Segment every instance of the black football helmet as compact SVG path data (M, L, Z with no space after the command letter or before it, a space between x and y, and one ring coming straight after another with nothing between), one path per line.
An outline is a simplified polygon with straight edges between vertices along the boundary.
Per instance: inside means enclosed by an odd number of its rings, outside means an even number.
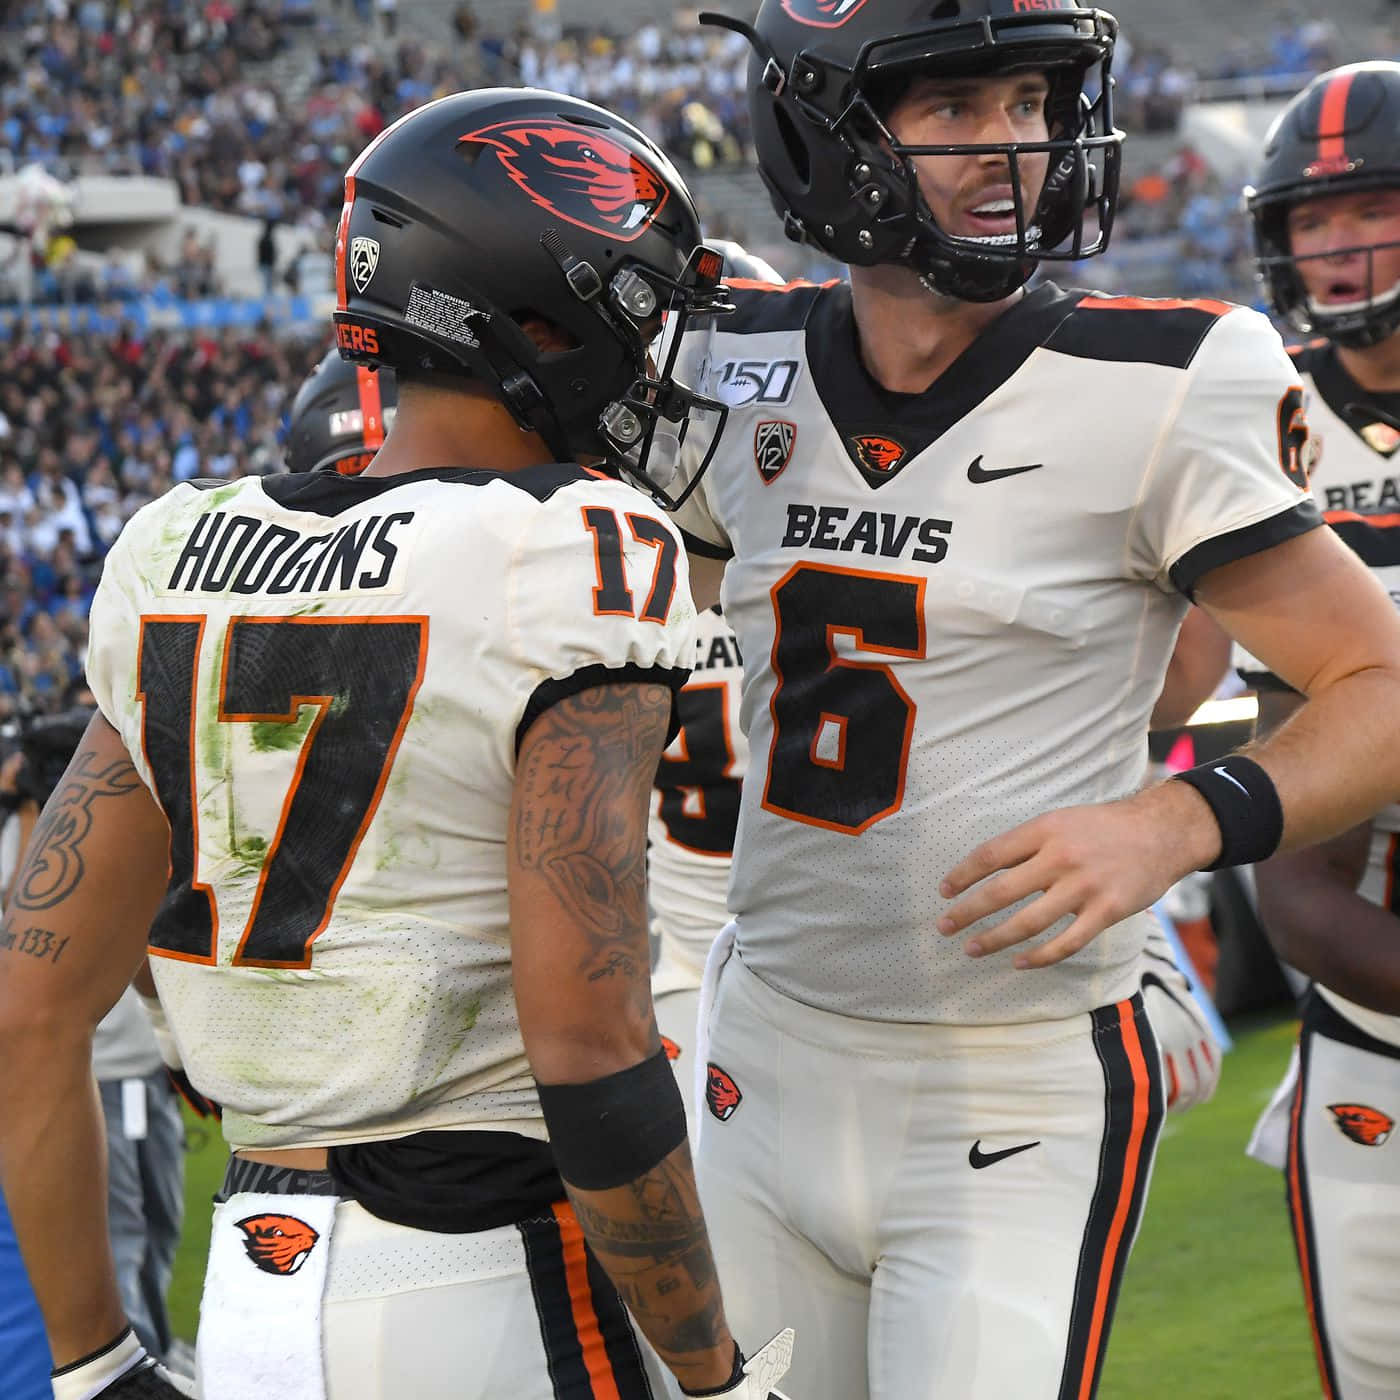
M397 402L396 380L392 370L348 362L333 348L302 384L289 411L286 439L286 466L292 472L332 470L344 475L357 475L367 467L390 429Z
M1382 289L1374 285L1374 253L1381 244L1354 251L1368 251L1368 295L1347 305L1319 306L1311 302L1291 251L1287 225L1289 210L1297 204L1321 196L1400 186L1400 62L1374 61L1341 67L1319 76L1289 103L1270 128L1257 181L1245 190L1245 203L1252 219L1257 269L1277 313L1300 331L1319 334L1341 345L1358 348L1379 343L1400 329L1400 283Z
M666 156L641 132L607 111L572 97L533 89L484 89L450 95L414 110L381 133L349 167L336 245L337 337L341 354L357 362L471 378L493 390L523 428L537 432L561 460L598 456L674 510L693 489L717 445L725 407L674 381L673 372L686 322L727 310L720 255L702 246L697 215L683 179ZM698 416L707 416L714 437L678 499L646 469L659 424L680 439ZM566 351L540 351L520 326L535 316L571 337ZM646 353L665 321L656 367Z
M752 127L760 171L791 239L813 243L847 265L906 264L939 294L970 301L998 301L1025 283L1041 260L1075 260L1102 253L1108 245L1119 191L1123 134L1114 127L1111 63L1118 26L1111 14L1055 0L764 0L752 26L716 13L700 18L745 35L753 49L748 82ZM885 124L892 95L916 75L994 75L1025 70L1043 71L1049 82L1048 142L915 147L897 141ZM939 227L919 190L915 156L991 153L1005 155L1014 192L1017 233L991 238L955 237ZM1044 189L1035 209L1024 209L1018 161L1037 152L1050 156ZM1086 94L1086 78L1097 68L1099 90L1094 100ZM1097 213L1097 233L1085 233L1086 213Z

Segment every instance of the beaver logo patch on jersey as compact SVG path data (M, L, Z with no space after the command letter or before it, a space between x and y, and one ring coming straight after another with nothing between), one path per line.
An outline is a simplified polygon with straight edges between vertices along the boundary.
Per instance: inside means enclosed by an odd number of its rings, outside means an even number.
M1372 1107L1356 1104L1334 1104L1327 1107L1334 1116L1339 1129L1347 1138L1360 1145L1370 1147L1380 1147L1389 1139L1395 1126L1394 1121L1390 1116Z
M726 1121L732 1116L743 1100L743 1095L735 1082L727 1072L711 1062L707 1066L706 1102L713 1115L721 1121Z
M631 242L643 235L669 201L670 189L660 175L638 157L601 131L585 129L568 122L545 120L501 123L460 137L460 142L477 142L491 147L516 184L538 205L561 219L603 236Z
M797 435L796 425L783 420L771 420L759 423L755 429L754 450L757 469L765 484L770 484L780 475L791 459Z
M261 1270L274 1275L289 1276L295 1274L310 1255L319 1238L319 1233L297 1217L277 1214L261 1214L234 1223L245 1232L244 1246L251 1260Z
M895 476L908 459L908 452L904 445L893 439L882 435L860 435L851 438L849 442L853 459L870 485L877 489Z
M673 1063L679 1059L682 1053L681 1047L670 1037L664 1035L660 1036L662 1048L668 1061Z
M815 27L836 28L842 26L866 4L868 0L783 0L783 10L800 23Z

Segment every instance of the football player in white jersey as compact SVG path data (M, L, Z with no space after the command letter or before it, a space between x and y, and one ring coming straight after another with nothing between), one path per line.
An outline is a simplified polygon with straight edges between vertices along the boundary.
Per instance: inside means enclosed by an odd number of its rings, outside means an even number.
M1398 998L1393 960L1400 943L1400 804L1394 803L1331 841L1270 859L1256 868L1261 919L1283 959L1316 978L1304 1001L1299 1045L1285 1081L1250 1144L1252 1153L1286 1170L1287 1199L1324 1393L1331 1400L1379 1400L1400 1395L1400 1146L1393 1139L1400 1112L1400 1019L1369 1008ZM1313 337L1292 352L1319 449L1310 485L1328 521L1400 607L1400 64L1375 62L1341 68L1318 78L1289 104L1269 133L1259 178L1247 195L1262 275L1279 314ZM1275 677L1244 668L1260 692L1260 731L1272 733L1299 708L1302 697Z
M1305 488L1294 368L1264 317L1220 303L1149 302L1024 286L1038 262L1096 252L1111 222L1120 171L1110 72L1116 23L1103 12L1016 0L765 0L751 29L750 112L760 167L789 230L852 266L850 284L737 289L738 312L691 342L731 415L719 454L678 520L716 577L744 659L743 721L750 743L731 884L733 954L716 971L698 1168L730 1306L757 1330L780 1313L805 1331L793 1385L825 1400L1092 1396L1161 1124L1163 1084L1137 981L1151 903L1188 870L1247 861L1338 832L1400 790L1400 620L1366 569L1326 530ZM1140 792L1148 720L1189 597L1311 697L1288 731L1258 748Z
M692 651L693 611L674 528L619 472L645 485L648 447L660 422L687 427L697 400L646 355L658 323L724 308L719 256L704 248L686 187L655 145L612 114L552 92L486 90L440 98L386 129L350 167L337 243L337 340L357 360L398 371L398 419L363 474L316 473L180 486L133 518L110 556L94 607L89 679L101 710L37 830L0 930L0 1039L8 1065L0 1108L0 1169L58 1364L56 1397L173 1395L124 1326L104 1248L97 1124L87 1080L88 1034L147 951L191 1080L220 1105L232 1156L213 1226L198 1348L199 1384L207 1400L653 1397L661 1370L627 1313L688 1391L765 1400L784 1369L789 1332L745 1362L727 1328L685 1144L684 1112L651 1013L644 879L647 798Z

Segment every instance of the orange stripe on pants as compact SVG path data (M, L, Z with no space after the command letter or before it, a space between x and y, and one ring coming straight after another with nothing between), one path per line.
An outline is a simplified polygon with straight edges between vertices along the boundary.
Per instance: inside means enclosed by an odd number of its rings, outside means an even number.
M591 1382L594 1400L621 1400L592 1299L592 1291L588 1276L586 1248L583 1233L570 1206L562 1201L552 1208L559 1227L567 1283L573 1317L586 1369Z
M1119 1192L1100 1270L1079 1395L1080 1400L1087 1400L1092 1392L1114 1273L1141 1167L1142 1151L1147 1129L1151 1098L1149 1073L1131 1002L1123 1001L1116 1006L1125 1051L1132 1071L1134 1085L1132 1122Z

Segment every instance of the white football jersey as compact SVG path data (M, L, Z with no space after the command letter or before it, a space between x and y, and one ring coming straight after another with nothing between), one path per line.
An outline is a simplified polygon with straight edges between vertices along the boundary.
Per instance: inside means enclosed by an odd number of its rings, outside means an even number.
M1070 1016L1134 993L1150 914L1134 916L1061 965L1031 973L1014 972L1008 953L976 961L936 931L942 876L980 843L1049 809L1128 796L1143 779L1148 721L1192 587L1204 572L1318 526L1321 518L1303 486L1295 439L1292 365L1264 317L1220 303L1154 302L1072 293L1044 284L993 323L925 395L890 394L871 380L860 360L848 286L736 290L737 312L695 335L689 354L708 358L708 390L730 402L730 421L714 464L678 520L694 550L728 559L722 602L745 658L742 717L753 755L743 788L731 895L744 962L776 990L827 1011L902 1022L997 1023Z
M1370 568L1400 608L1400 433L1386 418L1400 419L1400 394L1377 394L1356 384L1325 339L1291 349L1315 445L1310 486L1327 522ZM1400 804L1391 804L1374 819L1368 866L1357 892L1400 917ZM1400 1019L1364 1009L1320 985L1318 990L1357 1026L1389 1044L1400 1045ZM1243 649L1236 649L1235 665L1256 687L1280 683Z
M98 702L172 822L171 887L150 935L156 980L193 1082L224 1107L223 1132L236 1148L330 1145L479 1125L545 1137L511 992L505 844L518 744L531 720L562 697L613 678L655 679L679 689L693 653L694 611L679 537L660 511L634 489L573 466L509 472L428 470L384 479L313 474L179 487L132 518L110 556L93 606L88 675Z
M671 964L679 963L699 976L711 944L728 919L727 893L743 774L748 764L748 749L739 718L742 664L736 637L717 608L699 614L691 679L676 699L681 728L660 762L652 805L648 874L653 927L660 939L662 956Z

